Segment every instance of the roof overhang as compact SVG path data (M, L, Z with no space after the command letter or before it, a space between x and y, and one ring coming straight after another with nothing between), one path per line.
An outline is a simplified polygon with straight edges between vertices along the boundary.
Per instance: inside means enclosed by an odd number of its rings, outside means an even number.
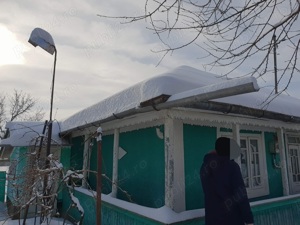
M258 91L259 87L255 78L251 77L244 77L221 82L223 83L214 84L205 86L182 92L174 94L169 97L169 96L162 95L166 101L164 102L160 99L157 104L157 98L153 101L149 100L146 105L142 102L138 107L131 108L122 112L117 113L113 113L109 116L95 121L87 122L78 126L63 130L60 134L60 136L64 136L73 131L80 129L84 129L90 126L99 126L104 123L118 119L124 118L130 116L141 113L150 112L148 111L167 109L175 107L186 107L193 104L200 102L205 102L214 99ZM76 123L75 119L80 119L80 117L74 117L69 120L68 123ZM81 121L82 124L85 121ZM101 114L101 111L98 112Z

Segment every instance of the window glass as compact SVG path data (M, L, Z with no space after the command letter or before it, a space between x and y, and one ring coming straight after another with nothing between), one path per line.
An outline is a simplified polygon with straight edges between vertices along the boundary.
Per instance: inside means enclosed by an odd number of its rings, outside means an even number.
M242 176L244 180L245 186L248 187L249 187L249 181L248 166L249 168L248 161L247 148L246 144L246 140L241 140L241 170Z
M241 161L237 160L237 162L240 162L241 173L246 187L247 189L247 193L249 198L253 198L263 196L269 194L269 189L267 173L266 173L265 150L263 144L262 135L254 133L241 133L240 140L241 155L240 160ZM232 136L227 133L223 135L226 137L232 138ZM299 172L299 180L300 178L300 170ZM298 177L298 175L295 174L295 177Z

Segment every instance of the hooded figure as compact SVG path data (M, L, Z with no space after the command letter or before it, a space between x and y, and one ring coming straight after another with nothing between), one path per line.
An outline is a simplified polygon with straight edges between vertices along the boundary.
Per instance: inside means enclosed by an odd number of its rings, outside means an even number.
M233 159L238 157L240 155L241 151L237 143L232 139L221 137L216 140L215 146L215 150L205 155L202 166L201 165L200 175L205 198L205 225L238 225L253 224L253 218L245 186L239 166Z

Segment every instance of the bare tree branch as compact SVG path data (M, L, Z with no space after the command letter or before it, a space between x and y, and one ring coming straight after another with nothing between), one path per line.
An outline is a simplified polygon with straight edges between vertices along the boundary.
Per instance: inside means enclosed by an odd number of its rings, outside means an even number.
M146 0L145 5L144 14L136 16L117 16L97 15L103 18L109 18L118 19L130 23L138 21L145 20L149 26L148 29L153 30L165 47L157 52L164 52L162 59L169 53L174 51L191 45L195 45L199 47L199 55L203 54L203 49L208 55L206 56L210 61L205 65L213 67L218 66L227 67L224 76L242 67L245 74L254 76L261 77L269 73L274 72L272 58L274 43L272 39L273 35L276 35L276 44L285 49L285 59L280 61L278 71L281 78L288 76L292 78L294 74L299 72L299 60L297 60L297 55L299 50L300 28L299 14L300 12L300 0L242 0L244 1L232 0L227 1L219 0ZM183 37L180 41L172 42L178 34ZM285 90L291 81L287 81L282 89ZM284 79L280 79L278 82L284 83ZM255 60L256 64L248 63Z
M10 121L12 121L18 117L31 110L35 104L36 102L37 101L28 94L24 93L21 91L14 90L14 92L13 96L11 96L9 100L10 106Z

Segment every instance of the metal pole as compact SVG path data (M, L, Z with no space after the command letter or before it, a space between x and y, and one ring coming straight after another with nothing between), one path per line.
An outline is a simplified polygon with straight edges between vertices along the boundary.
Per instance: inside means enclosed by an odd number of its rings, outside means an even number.
M54 58L54 65L52 81L51 91L50 108L50 118L48 126L48 137L46 153L46 168L49 168L50 164L48 159L47 158L50 154L51 143L52 137L52 122L53 124L52 117L53 105L54 87L55 77L56 65L57 55L57 51L55 47L56 46L53 46L54 50L55 57Z
M276 36L274 33L273 38L273 42L274 48L273 46L274 56L274 67L275 83L275 94L279 93L278 92L278 88L277 73L277 63L276 48L277 47L276 40Z
M53 75L52 80L51 95L50 110L50 122L52 122L52 116L53 104L54 88L55 77L56 65L57 55L57 51L55 46L53 46L54 50L54 62Z
M102 129L100 126L97 130L97 142L98 146L97 161L97 192L96 213L96 219L97 225L101 225L101 201L102 183Z
M50 162L48 158L51 152L52 131L52 127L53 123L52 119L53 101L54 91L55 73L56 69L57 51L55 47L56 46L53 46L55 55L54 60L54 64L53 73L51 90L50 107L50 119L48 125L48 133L46 151L46 169L50 168ZM43 200L45 205L48 206L50 199L49 195L50 190L48 190L48 174L45 174L44 181L44 186L43 190L44 198ZM45 214L47 213L43 212L44 215L47 215ZM44 210L47 211L45 207Z

